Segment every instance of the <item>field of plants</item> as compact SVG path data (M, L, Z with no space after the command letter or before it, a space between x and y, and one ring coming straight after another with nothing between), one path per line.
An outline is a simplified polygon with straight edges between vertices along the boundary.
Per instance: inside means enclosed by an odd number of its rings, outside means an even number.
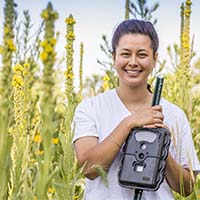
M76 50L80 52L79 81L79 87L75 91L73 62L75 33L74 27L77 23L72 14L67 15L65 20L66 26L65 40L63 44L65 48L65 57L59 59L55 49L59 37L55 31L55 23L59 16L57 11L53 10L53 6L50 2L45 9L41 11L42 23L33 36L32 32L31 16L26 9L23 14L23 22L19 23L17 19L17 8L14 0L5 0L3 11L4 15L2 42L0 46L1 61L0 66L0 170L0 200L83 200L84 186L84 178L81 170L78 166L71 143L73 135L73 128L71 124L76 106L85 97L99 93L117 86L117 78L113 70L110 46L104 34L102 38L101 50L107 57L106 61L98 60L98 64L106 66L104 77L96 74L84 80L82 76L84 69L83 63L84 55L84 44L80 43L80 49ZM191 125L196 149L199 159L200 155L200 61L193 49L193 41L190 37L190 19L192 14L191 5L191 0L187 0L180 7L181 22L180 27L180 43L167 47L168 57L172 66L166 69L166 60L160 60L159 64L149 79L149 83L154 84L155 75L165 70L165 85L163 93L163 97L180 106L186 113ZM152 9L148 8L146 1L138 1L134 4L130 0L124 2L125 8L125 18L138 17L152 21L153 12L160 7L156 3ZM187 199L175 194L177 200L185 199L192 200L200 199L200 179L198 176L193 193ZM61 64L65 64L65 71L55 68Z

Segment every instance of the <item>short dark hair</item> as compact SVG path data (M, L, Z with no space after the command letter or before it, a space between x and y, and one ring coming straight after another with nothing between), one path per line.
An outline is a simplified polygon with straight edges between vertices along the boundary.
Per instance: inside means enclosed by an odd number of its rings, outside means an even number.
M116 48L121 37L126 34L131 34L131 33L135 34L140 33L138 34L148 35L151 40L153 52L154 54L157 52L159 44L159 39L156 31L152 23L148 21L139 20L135 19L128 19L130 20L125 20L118 25L114 32L112 39L112 52L114 56L116 53Z

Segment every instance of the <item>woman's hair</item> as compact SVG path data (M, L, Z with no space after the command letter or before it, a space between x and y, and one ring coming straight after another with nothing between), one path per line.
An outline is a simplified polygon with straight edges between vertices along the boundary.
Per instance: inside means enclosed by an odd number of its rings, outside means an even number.
M140 34L148 36L151 40L151 47L153 50L153 52L154 56L156 52L157 52L159 44L159 39L156 31L152 23L148 21L139 20L135 19L128 19L130 20L126 20L120 23L115 30L112 39L112 53L115 57L116 52L116 48L118 45L120 39L123 35L128 34ZM150 84L147 83L147 89L152 93Z
M159 44L159 39L156 31L152 23L148 21L139 20L135 19L128 19L130 20L126 20L120 23L115 30L112 39L112 52L114 56L116 53L116 48L121 37L126 34L140 34L149 36L149 37L151 40L153 52L154 56L156 52L157 52Z

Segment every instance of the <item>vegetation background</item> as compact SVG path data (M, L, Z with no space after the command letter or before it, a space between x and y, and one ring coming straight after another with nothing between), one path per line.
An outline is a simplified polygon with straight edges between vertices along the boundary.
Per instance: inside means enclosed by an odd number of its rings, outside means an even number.
M53 5L50 1L40 13L41 22L37 28L33 27L31 16L28 10L24 10L22 20L18 18L17 3L13 0L4 0L3 15L2 23L0 53L1 57L0 68L0 166L0 199L4 200L23 199L43 200L48 199L83 200L84 184L84 178L82 174L82 169L78 167L71 143L73 135L73 128L71 124L76 106L83 98L108 90L118 85L118 79L113 69L110 42L104 33L101 38L100 52L104 55L96 61L102 69L101 73L93 74L86 78L82 76L86 68L84 64L85 42L80 42L79 46L75 48L74 43L78 34L74 29L79 22L69 12L64 20L65 26L65 38L62 42L64 52L61 56L56 47L60 36L55 28L55 24L59 17L59 12L54 9ZM198 54L194 51L195 41L191 32L192 0L185 0L177 11L180 16L179 30L177 43L168 45L166 50L167 54L164 58L160 58L158 65L149 79L149 83L153 86L155 77L159 74L165 74L163 97L180 106L186 113L190 121L197 153L200 157L200 128L199 124L200 118L200 92L199 88L200 78L200 59ZM141 0L133 1L125 0L123 6L123 18L138 18L152 21L156 25L159 20L155 14L159 7L159 3L155 2L150 5L147 1ZM200 181L198 176L194 192L188 198L184 198L175 193L176 199L200 199ZM78 58L78 67L75 75L74 57ZM105 174L101 169L97 169L103 178ZM78 80L75 85L75 78Z

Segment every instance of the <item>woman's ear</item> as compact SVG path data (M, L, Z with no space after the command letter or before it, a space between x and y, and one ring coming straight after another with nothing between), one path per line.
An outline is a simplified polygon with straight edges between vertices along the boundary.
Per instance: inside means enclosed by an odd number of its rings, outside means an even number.
M158 60L158 54L157 51L154 55L154 60L153 65L155 68L156 64L157 60Z
M115 55L113 54L112 56L113 66L115 66Z

